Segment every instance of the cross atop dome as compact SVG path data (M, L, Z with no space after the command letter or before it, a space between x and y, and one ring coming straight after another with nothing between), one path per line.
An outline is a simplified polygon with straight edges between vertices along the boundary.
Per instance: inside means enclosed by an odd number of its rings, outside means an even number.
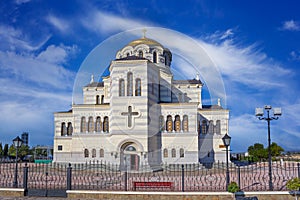
M146 34L147 30L145 27L142 31L143 31L143 38L146 38Z

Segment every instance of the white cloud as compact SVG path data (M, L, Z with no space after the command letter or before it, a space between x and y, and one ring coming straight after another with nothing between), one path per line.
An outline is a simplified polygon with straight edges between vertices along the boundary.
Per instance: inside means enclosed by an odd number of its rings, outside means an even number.
M234 116L230 119L229 124L229 132L232 137L232 144L231 146L236 149L231 149L234 151L242 151L242 150L246 151L249 146L254 144L255 143L259 143L266 144L267 140L262 134L266 133L265 132L265 127L266 129L265 123L261 122L257 119L255 117L253 113L253 115L249 114L241 114L243 115Z
M299 61L300 61L300 51L294 51L290 52L290 58L291 56L290 60Z
M11 80L13 79L5 77L7 78L0 78L0 85L3 87L0 87L0 93L2 97L2 101L4 101L7 99L11 98L11 96L19 97L23 99L28 99L32 100L36 98L37 102L43 102L48 99L55 99L55 101L67 102L71 102L71 97L65 94L71 89L67 90L66 89L66 88L57 89L53 90L53 89L49 90L49 88L36 86L25 84L26 83L20 81L16 82ZM19 98L14 98L14 101L19 100Z
M98 10L92 10L89 15L81 20L82 25L90 30L104 34L104 33L109 34L116 32L144 27L153 25L151 24L153 23L138 20L136 19L130 19L106 13L103 12Z
M285 83L279 81L280 77L288 76L291 72L288 70L283 68L280 64L275 62L268 58L266 54L258 50L256 45L244 46L245 47L236 45L232 39L227 40L223 40L228 30L223 33L219 33L219 40L215 33L213 37L213 42L217 40L222 42L221 43L211 43L207 42L199 41L204 47L208 54L215 63L220 69L223 75L227 77L229 81L248 86L261 90L262 89L280 87L284 86ZM233 35L232 30L230 29L231 35Z
M11 143L11 141L16 135L20 135L23 131L29 132L30 136L30 145L52 144L54 131L53 126L53 111L61 110L63 108L67 108L69 107L65 100L60 98L56 98L49 92L50 95L48 97L40 98L40 96L32 96L25 101L24 96L20 96L9 94L11 95L10 100L4 101L1 95L0 105L1 111L0 119L2 126L0 126L1 140L0 142L7 143ZM71 95L65 92L65 96L69 96Z
M9 26L0 26L0 40L1 44L0 49L0 86L0 106L1 114L0 119L2 126L0 127L1 137L1 142L10 142L12 138L24 131L28 131L35 138L42 139L49 144L52 140L53 127L52 123L53 115L53 111L67 109L71 103L71 91L73 84L75 73L65 68L67 62L71 56L77 53L77 45L67 46L62 44L58 46L50 45L42 52L41 49L51 36L49 36L41 42L38 42L27 39L28 35L24 34L22 31Z
M198 39L194 38L204 49L212 60L220 69L223 75L229 79L229 81L262 90L279 87L284 87L286 84L280 81L280 77L285 77L291 74L290 71L284 68L278 63L267 57L267 55L259 50L256 44L245 46L239 46L234 43L234 29L229 29L223 32L219 31L204 39L206 40ZM101 33L110 33L118 31L124 31L149 26L150 22L144 22L134 19L123 18L119 16L109 14L99 11L95 11L81 22L92 31L97 31ZM177 46L180 52L180 48L190 52L190 54L199 53L197 52L193 52L193 49L185 46L183 41L179 46L180 41L167 42L171 40L169 35L164 36L161 36L168 47L173 47ZM185 68L190 75L195 74L195 70L190 71Z
M31 41L33 40L28 39L27 35L25 34L20 30L14 28L10 26L0 25L0 41L1 45L0 46L0 50L6 50L4 51L10 50L14 51L18 50L25 51L34 51L39 49L49 40L50 36L51 35L48 35L43 38L36 41Z
M71 55L76 53L78 48L77 47L76 45L71 46L59 45L61 46L49 45L46 50L42 52L37 56L37 60L44 61L48 63L59 64L65 63L69 57Z
M57 88L63 87L68 88L72 87L72 81L75 73L66 69L61 65L46 62L42 60L37 59L34 55L25 55L17 54L13 52L0 52L0 70L6 72L7 75L12 77L13 81L23 81L27 82L29 81L40 86L43 85L48 88L49 86Z
M71 29L72 24L71 21L65 20L52 15L50 15L45 19L56 28L63 33L66 33L70 31Z
M233 36L234 35L233 30L234 29L229 29L227 30L223 33L223 34L220 39L223 40L223 39L227 39Z
M287 21L283 22L283 24L281 28L281 30L294 31L298 31L300 30L300 26L299 22L292 20Z
M255 143L259 143L264 144L265 148L268 144L268 136L267 123L266 121L257 119L253 114L241 114L243 115L233 116L230 120L230 128L229 132L232 137L232 150L236 152L239 151L246 151L249 146ZM284 109L283 116L276 120L271 121L271 142L274 142L281 146L286 150L299 150L299 144L295 141L299 141L299 134L297 131L297 127L291 125L292 121L285 117L289 115Z

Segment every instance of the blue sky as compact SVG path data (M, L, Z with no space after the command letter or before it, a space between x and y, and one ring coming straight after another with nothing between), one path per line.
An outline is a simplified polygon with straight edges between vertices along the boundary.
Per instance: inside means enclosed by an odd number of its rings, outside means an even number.
M300 3L296 1L215 1L209 0L205 1L110 1L67 1L14 0L0 2L0 100L0 142L11 144L12 139L24 131L29 132L30 145L51 145L53 138L53 112L69 110L72 102L72 91L76 75L83 61L95 47L112 36L121 32L144 27L157 27L169 29L182 33L201 45L216 66L222 77L226 93L226 107L231 110L229 132L232 137L232 151L246 151L248 146L258 142L267 145L267 122L259 121L254 115L254 109L269 104L275 107L282 107L283 116L277 121L271 121L271 139L288 150L300 150L300 97L299 93L300 81L298 77L300 73L300 15L299 11ZM178 61L175 65L181 65Z

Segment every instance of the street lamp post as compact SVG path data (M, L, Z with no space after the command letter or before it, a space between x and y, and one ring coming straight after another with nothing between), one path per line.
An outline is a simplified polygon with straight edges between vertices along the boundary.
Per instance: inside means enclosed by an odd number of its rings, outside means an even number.
M274 120L278 120L282 113L281 112L281 108L274 108L272 109L272 106L270 105L265 105L264 108L256 108L256 110L255 114L258 118L259 120L263 120L267 121L268 127L268 157L269 173L268 171L269 177L269 190L272 191L273 191L272 174L272 163L271 154L271 150L270 145L271 147L270 127L270 121ZM274 114L273 118L272 115L270 118L270 110L274 110L273 111L273 116ZM267 114L266 117L262 117L264 116L264 110L265 110Z
M229 145L230 147L231 137L226 133L224 137L222 139L224 144L226 148L226 190L228 190L228 186L230 181L229 170L229 161L228 156L229 158L228 153L229 152L228 149Z
M15 173L13 186L16 188L18 187L18 179L17 181L18 173L18 149L22 144L23 141L22 140L18 135L14 140L13 138L13 144L16 149L16 153L15 166Z

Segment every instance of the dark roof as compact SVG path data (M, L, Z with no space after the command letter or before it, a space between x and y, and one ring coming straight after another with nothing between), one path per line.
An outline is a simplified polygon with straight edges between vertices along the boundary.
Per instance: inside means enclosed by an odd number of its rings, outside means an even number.
M139 57L134 55L132 56L128 56L123 58L117 59L115 59L116 61L121 60L147 60L149 59Z
M104 82L94 82L90 83L84 87L104 87Z
M222 106L216 105L202 105L202 108L205 109L223 109Z
M201 84L203 83L199 80L194 79L190 80L173 80L173 84Z
M55 113L72 113L72 109L71 109L67 111L61 111Z

